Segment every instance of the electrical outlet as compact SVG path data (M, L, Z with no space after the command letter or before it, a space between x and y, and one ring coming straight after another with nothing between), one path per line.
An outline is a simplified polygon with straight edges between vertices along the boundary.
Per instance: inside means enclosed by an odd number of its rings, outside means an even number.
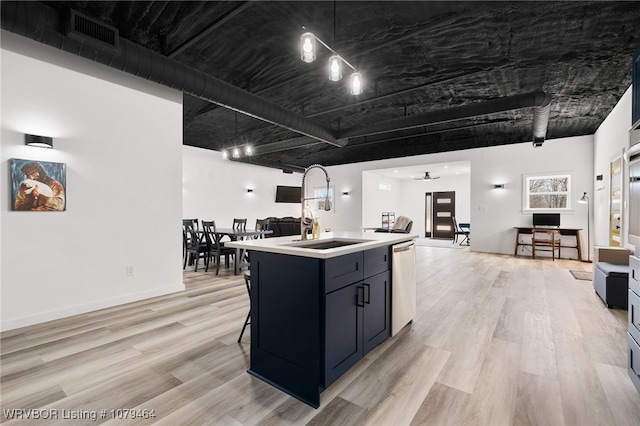
M134 276L135 272L134 266L132 265L126 267L126 275L129 276Z

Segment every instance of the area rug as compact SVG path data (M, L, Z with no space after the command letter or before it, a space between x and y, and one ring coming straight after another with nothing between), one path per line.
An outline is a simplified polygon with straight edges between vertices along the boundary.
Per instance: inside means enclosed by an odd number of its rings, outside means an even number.
M582 280L591 281L592 279L592 272L588 271L587 271L570 270L571 274L573 275L575 279Z

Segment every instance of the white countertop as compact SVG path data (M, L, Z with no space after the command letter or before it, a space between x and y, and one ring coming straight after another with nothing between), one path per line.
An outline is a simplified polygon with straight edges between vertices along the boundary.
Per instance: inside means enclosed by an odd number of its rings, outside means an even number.
M290 255L326 259L356 252L399 243L414 239L419 236L414 234L394 233L358 232L341 231L320 233L320 238L315 240L309 239L301 242L299 235L238 241L226 242L224 246L228 247ZM318 243L331 240L350 241L359 241L358 243L335 248L321 249L306 248L296 246L307 243Z

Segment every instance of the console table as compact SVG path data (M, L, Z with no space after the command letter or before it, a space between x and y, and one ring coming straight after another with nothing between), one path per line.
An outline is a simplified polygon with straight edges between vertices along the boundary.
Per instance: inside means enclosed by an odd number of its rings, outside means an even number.
M582 262L582 257L580 235L581 228L545 228L537 227L534 229L541 229L547 231L556 233L560 235L575 236L576 245L569 245L561 244L561 248L570 248L577 249L578 260ZM534 227L530 226L528 227L514 227L516 230L516 235L514 252L514 256L517 256L518 248L521 246L532 246L531 242L524 242L520 240L521 234L532 235Z

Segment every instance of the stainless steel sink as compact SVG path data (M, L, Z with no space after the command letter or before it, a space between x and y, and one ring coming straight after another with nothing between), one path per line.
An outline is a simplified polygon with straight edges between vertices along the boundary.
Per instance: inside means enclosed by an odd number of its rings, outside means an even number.
M289 244L283 244L290 247L295 247L313 249L319 250L336 248L356 244L363 243L371 240L360 240L338 239L332 239L320 240L300 241Z

